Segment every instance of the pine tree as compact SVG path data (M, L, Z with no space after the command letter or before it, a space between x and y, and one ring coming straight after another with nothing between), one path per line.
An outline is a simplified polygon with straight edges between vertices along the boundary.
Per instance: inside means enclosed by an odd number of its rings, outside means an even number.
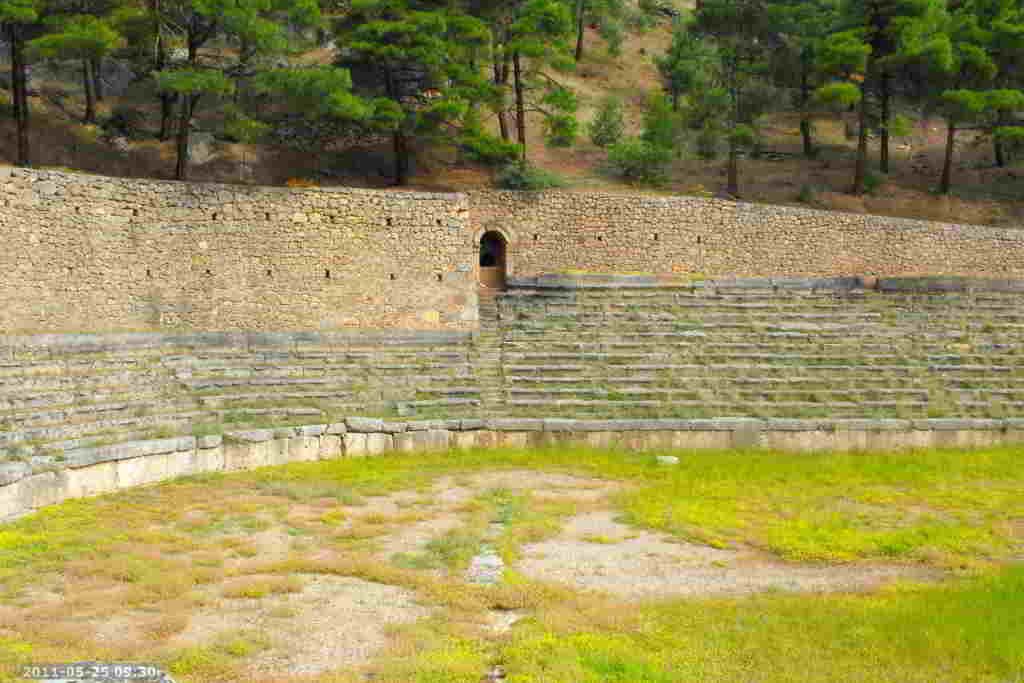
M187 179L189 167L189 142L191 125L200 102L209 97L224 97L236 91L236 81L230 76L237 73L242 60L258 55L281 54L288 46L285 26L308 26L319 22L319 8L315 0L259 0L175 0L171 5L169 0L159 5L164 21L178 28L178 38L187 46L185 63L168 65L156 74L158 88L162 93L171 94L177 99L179 110L176 147L177 153L175 177L181 180ZM205 58L201 51L209 42L219 36L240 46L239 59L226 70L223 63Z
M857 105L858 139L854 176L851 188L853 194L864 194L867 171L868 137L873 120L880 133L880 167L883 172L888 172L890 125L894 73L908 60L916 59L929 52L941 52L948 41L941 29L945 19L945 4L943 0L847 0L840 17L841 24L853 27L833 33L821 46L819 61L824 72L841 79L839 83L828 83L817 90L818 99ZM872 109L877 102L877 112Z
M992 33L990 53L998 69L994 88L1010 92L1024 90L1024 6L1012 0L975 0L980 25L991 27ZM1002 98L996 98L995 119L992 124L992 136L995 161L998 166L1004 166L1007 162L1007 147L1024 138L1024 127L1016 123L1013 114L1015 108L1013 95Z
M680 135L680 116L674 111L668 98L660 94L654 94L648 98L647 105L643 113L642 131L640 137L642 141L670 152L675 152L678 146Z
M357 0L352 3L351 11L338 28L338 39L348 47L350 63L373 74L373 83L367 84L370 93L391 102L390 106L377 105L369 123L391 134L394 151L394 181L401 186L408 182L415 141L420 140L443 140L478 144L483 134L473 115L473 104L494 99L493 85L472 65L474 56L487 45L489 37L486 25L480 20L440 0L417 3L406 0Z
M767 106L766 55L771 37L770 18L765 0L704 0L695 15L693 30L699 35L707 36L715 45L714 79L718 87L726 94L727 107L720 114L728 145L727 178L726 192L733 197L739 197L739 155L741 150L753 147L757 139L756 122Z
M665 91L669 94L674 110L678 110L680 106L680 98L687 93L695 93L709 85L713 77L714 63L717 58L711 45L695 31L693 25L683 22L677 22L674 26L672 41L668 50L664 56L655 57L654 61L660 73Z
M9 44L12 79L12 103L16 124L17 149L16 162L18 166L31 166L31 154L29 138L30 113L27 97L27 67L25 51L26 30L39 20L39 6L36 0L0 0L0 27L3 31Z
M937 107L946 119L947 132L943 167L938 191L944 194L950 192L953 160L958 126L979 123L989 109L990 97L986 91L990 89L997 72L997 67L990 53L992 33L980 25L981 18L972 3L964 3L953 11L944 27L944 43L937 37L932 39L935 46L942 45L942 49L935 49L921 53L915 73L923 74L930 92L939 92Z
M526 119L528 110L542 115L548 143L557 146L568 146L575 137L578 124L575 116L577 105L575 97L571 91L560 83L545 69L549 66L559 66L568 54L568 39L572 32L572 18L565 6L553 0L525 0L518 7L508 32L509 40L505 48L511 55L518 141L525 157L527 148Z
M290 111L299 113L308 121L317 123L329 135L335 131L381 123L386 120L398 121L401 117L401 112L394 102L385 98L373 99L362 98L352 92L352 79L349 71L342 67L315 67L274 69L258 74L254 80L254 90L259 93L279 95ZM314 141L312 152L319 157L329 142Z
M768 7L770 22L781 49L773 52L774 78L784 86L795 87L797 94L795 103L800 115L800 129L804 156L809 159L815 156L811 119L814 102L813 94L822 77L818 62L818 56L827 37L835 28L838 20L840 0L771 0Z
M32 41L29 46L32 54L46 58L80 59L82 65L83 85L86 101L84 121L91 124L96 122L97 83L100 77L96 71L100 61L120 44L122 38L105 18L85 14L55 17L50 24L54 31Z

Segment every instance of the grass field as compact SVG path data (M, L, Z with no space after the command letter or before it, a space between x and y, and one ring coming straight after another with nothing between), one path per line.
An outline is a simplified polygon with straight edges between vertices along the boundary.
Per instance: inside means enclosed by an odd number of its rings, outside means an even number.
M679 465L659 465L652 454L564 448L555 450L469 452L340 460L292 465L244 473L195 477L94 499L65 503L0 528L0 672L27 662L96 659L156 661L181 681L363 681L369 671L379 681L478 681L497 665L515 682L651 681L1024 681L1024 471L1019 450L936 451L895 454L807 455L755 452L679 452ZM862 591L794 592L774 588L749 595L658 596L635 600L521 573L516 565L534 544L556 538L568 520L606 504L637 534L654 534L687 546L742 550L786 567L854 570L883 564L908 569L907 577ZM372 658L310 672L274 669L274 653L287 646L290 629L341 640L360 637L343 623L323 624L304 613L303 594L339 590L358 579L357 597L373 586L409 595L408 616L380 628ZM461 580L467 564L488 542L507 562L502 583L478 586ZM547 480L580 483L591 497L540 495ZM532 477L522 487L469 485L500 472ZM585 539L614 558L623 540L593 534ZM430 531L417 546L399 547L393 540L418 528ZM500 614L517 614L515 625L495 631L488 620ZM442 516L437 492L464 491ZM380 609L389 609L406 598L383 592ZM223 621L234 610L259 617Z

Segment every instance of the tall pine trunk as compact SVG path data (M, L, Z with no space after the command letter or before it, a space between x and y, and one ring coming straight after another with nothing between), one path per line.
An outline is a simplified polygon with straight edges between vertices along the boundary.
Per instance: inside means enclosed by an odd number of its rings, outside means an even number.
M83 85L85 94L86 102L84 117L85 124L94 124L96 121L96 101L93 76L90 59L82 59L82 65Z
M510 133L507 115L505 92L507 82L499 55L496 49L493 52L493 65L494 83L498 90L497 116L498 120L501 138L505 141L510 140Z
M955 143L956 125L953 120L947 120L947 133L943 167L939 190L941 194L949 194L951 187L951 174Z
M498 117L498 127L501 131L502 139L507 142L511 137L509 129L509 115L505 98L505 92L508 87L509 77L508 71L505 67L505 59L502 55L502 50L498 50L498 39L494 38L490 44L490 54L492 54L493 69L495 76L495 85L498 90L498 102L496 106Z
M244 86L246 75L248 71L252 57L251 48L247 39L243 37L240 41L239 52L239 61L237 73L235 79L235 88L233 96L233 101L236 106L244 106L245 98L245 90Z
M102 102L104 99L104 90L102 78L102 71L103 57L97 57L91 60L91 66L93 78L93 85L94 95L97 102Z
M727 175L727 183L726 192L732 197L739 197L739 150L735 134L740 123L739 61L735 55L728 61L728 77L730 102L729 113L730 133L728 142Z
M815 157L815 151L812 136L812 129L809 110L811 95L811 91L808 72L810 68L809 60L803 56L801 64L800 106L801 112L800 129L802 141L803 153L806 159L811 159Z
M409 153L408 142L402 128L403 122L399 122L392 134L394 165L394 185L403 186L408 183L409 169ZM384 68L386 95L397 102L400 94L395 83L393 71L390 64L386 64Z
M409 176L409 157L408 142L404 131L399 127L393 132L393 144L395 161L394 168L395 186L404 186L408 184Z
M176 144L177 154L175 176L176 180L187 180L189 172L190 150L189 151L191 121L195 107L199 100L200 95L180 95L180 112Z
M161 100L161 124L157 139L163 141L167 140L170 135L174 105L176 101L176 96L170 93L163 93L160 98Z
M729 195L733 197L739 197L738 160L738 151L736 142L733 140L729 140L729 150L727 164L727 185L726 190Z
M512 55L514 71L514 82L516 106L516 121L518 142L522 148L522 159L526 159L527 138L526 129L526 117L524 87L520 55L518 51Z
M854 175L851 191L853 195L862 195L865 189L868 143L868 113L869 109L867 79L871 71L871 59L869 55L867 68L865 72L865 78L860 85L861 97L858 109L858 141Z
M167 50L163 35L163 23L160 18L160 0L151 0L150 10L155 20L155 44L154 65L157 72L164 70L167 64ZM157 136L160 141L166 141L170 134L175 100L174 94L165 92L159 94L160 104L160 128Z
M880 142L880 156L879 161L880 171L885 174L889 174L890 140L889 124L891 115L890 110L891 93L890 90L890 78L888 73L883 71L880 78L881 121Z
M18 25L10 24L8 28L12 74L12 101L16 122L17 151L16 162L17 166L30 167L31 161L29 138L29 112L27 100L27 88L26 65L24 58L24 44Z
M584 52L585 20L585 16L586 0L577 0L576 5L577 35L575 51L575 61L578 62L582 59Z

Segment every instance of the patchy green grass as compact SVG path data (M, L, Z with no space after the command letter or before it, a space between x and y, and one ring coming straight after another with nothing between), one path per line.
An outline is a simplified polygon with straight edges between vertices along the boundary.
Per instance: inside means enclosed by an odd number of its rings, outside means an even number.
M446 569L453 571L465 568L473 557L479 550L483 541L482 535L474 525L466 528L453 529L428 542L421 553L397 553L391 558L397 567L408 569Z
M576 683L665 683L681 681L758 681L762 683L801 681L915 682L964 681L1003 683L1022 680L1024 673L1024 567L1016 566L995 574L944 587L901 587L866 595L795 596L770 594L746 599L685 601L646 607L633 614L620 614L616 620L594 614L590 621L603 624L596 629L564 624L558 612L543 612L517 630L500 655L517 683L568 681Z
M298 573L349 576L406 587L439 612L436 617L393 632L391 647L373 667L379 681L477 681L496 662L507 668L511 682L666 681L1024 681L1024 568L1014 564L1024 557L1024 451L1008 448L974 451L926 451L897 454L798 454L678 451L679 465L657 465L656 454L568 447L557 449L454 452L302 463L242 473L204 475L52 507L0 528L0 606L27 610L14 621L0 610L0 681L16 663L65 658L140 658L165 663L182 681L245 680L244 662L268 646L263 634L240 634L176 651L159 644L182 630L192 609L229 597L252 598L301 591ZM483 492L461 510L462 526L429 542L422 552L387 563L372 556L372 539L421 518L419 508L398 515L358 511L374 496L410 489L428 495L433 480L495 469L541 469L627 482L613 498L625 522L718 546L754 545L791 562L909 562L959 570L959 577L941 585L892 588L866 595L761 595L754 598L676 601L636 606L526 580L508 569L505 583L494 587L466 586L456 579L495 522L501 524L499 535L489 541L512 564L525 544L554 536L564 520L587 506L499 488ZM145 648L128 651L93 641L87 621L108 613L112 606L146 613ZM252 535L274 527L292 539L285 559L261 562ZM522 610L528 617L500 638L480 625L494 608ZM57 591L59 600L33 607L33 590ZM358 673L341 672L316 681L362 681ZM441 580L422 569L446 569ZM593 544L614 539L592 536Z
M671 468L655 465L653 455L577 448L528 451L479 451L301 463L230 475L210 474L88 500L69 501L0 528L0 580L10 581L20 574L59 567L70 559L126 542L147 542L146 523L169 517L165 505L204 499L212 486L224 497L233 491L256 491L300 501L328 497L351 505L361 498L407 488L423 488L439 475L492 468L547 468L636 482L620 501L629 522L715 545L747 541L794 560L840 560L902 558L944 564L1003 559L1021 551L1022 539L1014 536L1014 525L1024 518L1024 454L1012 447L979 451L925 451L896 454L841 454L817 455L756 452L679 452L680 464ZM231 521L256 530L264 523L240 516Z
M234 674L241 661L266 649L269 645L266 635L255 631L226 632L217 637L212 644L189 647L176 652L167 657L164 664L171 674L188 676L190 680L216 680Z

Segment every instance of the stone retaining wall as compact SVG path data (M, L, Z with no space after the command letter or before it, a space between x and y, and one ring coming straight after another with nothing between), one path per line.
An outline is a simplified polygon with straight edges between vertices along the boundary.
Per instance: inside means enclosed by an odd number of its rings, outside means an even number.
M294 189L163 182L0 167L0 333L241 330L325 330L356 327L424 329L472 329L477 315L474 249L466 222L466 201L463 195L346 189Z
M989 277L1021 277L1024 273L1024 230L944 223L682 196L548 192L538 193L480 191L470 193L471 224L478 235L488 230L500 230L509 240L509 262L513 276L521 277L574 270L601 272L700 275L711 277L955 274Z
M915 420L768 420L741 418L697 420L468 419L409 422L391 422L370 418L350 418L335 424L230 432L223 435L163 439L68 451L61 466L35 472L26 462L0 463L0 521L8 521L60 501L115 492L122 489L205 472L237 471L296 462L375 455L387 452L420 452L493 447L530 447L577 443L600 447L618 446L635 450L759 448L793 451L871 451L939 447L978 447L1024 443L1024 419L976 420L949 419Z

